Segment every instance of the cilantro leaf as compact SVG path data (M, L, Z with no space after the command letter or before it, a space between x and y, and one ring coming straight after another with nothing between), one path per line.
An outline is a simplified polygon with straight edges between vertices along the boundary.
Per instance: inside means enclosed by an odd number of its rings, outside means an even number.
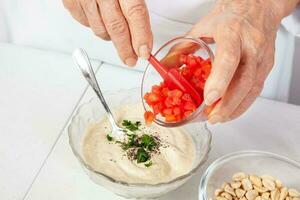
M146 162L148 159L149 161L150 156L145 150L144 148L139 148L137 151L137 156L136 154L137 158L137 163Z
M108 134L107 133L106 137L108 141L113 141L113 137Z
M129 120L123 120L122 125L123 126L127 129L131 131L134 131L139 130L139 125L140 127L141 123L140 121L137 121L134 123Z
M148 167L152 166L153 162L152 164L152 161L149 162L144 164L146 166L144 167Z
M145 148L146 149L151 151L153 148L157 146L157 144L154 138L152 138L154 137L147 134L143 134L141 138L141 146Z

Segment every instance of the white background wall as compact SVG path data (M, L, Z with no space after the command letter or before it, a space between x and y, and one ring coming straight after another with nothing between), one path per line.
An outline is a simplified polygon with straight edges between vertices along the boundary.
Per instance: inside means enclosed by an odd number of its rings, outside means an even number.
M92 57L110 63L122 66L121 62L117 56L115 50L110 42L100 41L92 32L75 21L63 7L61 0L0 0L0 41L5 41L20 45L24 45L49 50L70 53L77 47L82 47L86 49ZM266 82L262 96L278 100L300 104L300 93L298 88L300 77L299 61L300 43L300 39L291 34L283 28L280 28L276 42L276 57L275 66ZM151 20L155 43L153 48L156 49L164 42L176 36L185 34L190 29L191 25L169 20L151 12ZM142 70L146 63L141 61L136 69Z

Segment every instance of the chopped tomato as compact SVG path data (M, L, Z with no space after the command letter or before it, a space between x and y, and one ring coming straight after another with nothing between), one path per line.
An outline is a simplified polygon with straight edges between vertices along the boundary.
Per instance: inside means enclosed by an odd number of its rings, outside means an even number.
M172 122L176 121L176 117L173 115L166 115L165 118L166 122Z
M172 113L172 109L171 108L167 108L163 110L163 114L167 115L171 115Z
M146 111L144 114L144 117L146 124L150 124L154 121L155 117L154 113L150 111Z
M156 115L160 115L164 118L166 122L175 122L180 121L185 118L191 115L197 108L196 104L194 100L189 93L185 93L180 89L173 83L163 81L160 84L152 86L151 91L145 94L144 98L147 104L151 107L152 111L146 111L144 115L146 123L151 123L155 119ZM193 55L180 55L179 61L182 66L178 69L179 73L192 85L201 96L203 99L203 92L206 81L211 71L211 61L207 59L204 59L198 56ZM209 107L206 111L210 111Z
M181 113L181 109L178 107L174 107L173 110L173 114L176 115L180 115Z

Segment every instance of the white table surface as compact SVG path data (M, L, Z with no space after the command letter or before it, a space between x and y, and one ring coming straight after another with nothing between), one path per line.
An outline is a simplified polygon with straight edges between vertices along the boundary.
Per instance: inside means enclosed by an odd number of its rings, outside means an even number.
M69 146L66 128L73 113L80 104L89 100L94 94L89 88L86 92L86 85L78 70L73 64L70 55L64 55L54 52L43 51L30 48L4 44L0 44L0 126L1 130L0 151L0 200L16 200L20 199L33 200L86 200L112 200L123 199L90 181L73 155ZM300 162L300 107L259 98L247 113L240 119L226 124L210 127L213 133L213 141L209 159L203 168L186 184L172 193L160 198L164 200L198 199L198 186L201 173L207 165L220 156L233 151L249 149L264 150L281 154L289 157ZM100 67L97 75L104 90L113 90L137 87L143 75L139 72L120 68L95 61L93 63L96 68Z

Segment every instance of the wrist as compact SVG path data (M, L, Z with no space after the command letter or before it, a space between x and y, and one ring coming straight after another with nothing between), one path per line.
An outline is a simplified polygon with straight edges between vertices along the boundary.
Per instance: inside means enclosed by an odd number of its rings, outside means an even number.
M280 22L283 18L291 14L296 7L300 2L300 0L269 0L267 1L270 5L270 9L273 11L275 19Z

